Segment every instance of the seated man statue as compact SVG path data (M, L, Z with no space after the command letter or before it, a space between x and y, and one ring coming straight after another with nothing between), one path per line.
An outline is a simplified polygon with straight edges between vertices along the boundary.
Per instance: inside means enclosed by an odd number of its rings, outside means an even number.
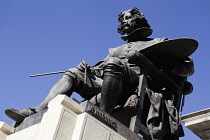
M22 110L17 110L10 108L5 111L8 116L15 121L20 122L24 120L24 118L41 111L47 108L48 103L55 97L60 94L71 96L72 92L76 92L80 95L85 99L88 100L99 93L101 93L101 97L100 108L111 115L113 108L117 105L124 105L127 100L132 93L134 93L138 86L139 80L140 68L134 64L130 64L128 56L136 51L140 51L142 47L146 46L151 46L157 43L164 42L167 38L147 38L152 34L152 30L149 25L143 14L136 8L135 8L119 13L118 21L121 23L118 28L118 32L122 35L127 34L121 38L127 42L127 43L116 48L110 49L110 54L102 61L91 67L84 62L80 63L76 68L71 68L66 71L63 75L61 79L53 86L44 100L35 108L29 108ZM188 57L180 61L177 66L180 68L175 67L169 71L174 73L182 77L186 77L192 75L194 71L193 66L193 61Z

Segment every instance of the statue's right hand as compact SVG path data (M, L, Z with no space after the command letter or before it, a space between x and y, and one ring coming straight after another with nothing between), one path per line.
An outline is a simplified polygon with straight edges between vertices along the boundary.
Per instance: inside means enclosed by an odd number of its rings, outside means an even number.
M129 55L128 53L126 57L128 58L128 62L131 63L135 63L136 60L139 59L139 55L140 55L138 51L132 51L134 52L130 52Z
M88 71L90 68L90 67L84 60L75 68L78 68L80 71L85 72L86 67Z

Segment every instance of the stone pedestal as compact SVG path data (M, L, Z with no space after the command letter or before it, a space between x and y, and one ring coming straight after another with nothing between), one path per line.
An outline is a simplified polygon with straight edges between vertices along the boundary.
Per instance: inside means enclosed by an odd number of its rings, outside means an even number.
M184 125L199 137L203 140L210 140L210 108L208 109L207 109L196 112L183 116L182 117L182 121L186 124Z
M143 140L143 139L108 114L102 111L102 110L88 102L79 103L75 100L63 95L59 95L50 102L48 106L48 110L43 111L27 118L15 129L11 126L7 125L6 123L0 122L0 140Z
M3 122L0 122L0 140L5 140L7 136L15 132L13 131L15 130L14 127L11 126Z

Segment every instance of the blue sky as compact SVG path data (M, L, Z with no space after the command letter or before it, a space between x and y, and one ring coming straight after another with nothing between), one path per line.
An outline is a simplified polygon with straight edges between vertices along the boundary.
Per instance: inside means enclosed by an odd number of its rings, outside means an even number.
M0 85L1 89L0 98L0 120L9 124L15 123L4 114L4 110L11 107L18 109L23 109L29 107L35 107L42 101L51 87L61 76L61 74L55 75L32 78L28 75L65 70L69 68L77 66L82 60L88 59L88 64L93 65L106 57L108 53L108 48L113 48L125 43L120 38L120 34L118 34L116 29L119 24L117 21L117 16L119 12L136 7L140 9L145 15L152 28L154 31L152 37L165 37L170 39L186 37L193 38L199 42L199 47L196 52L192 55L195 65L195 74L188 79L194 86L194 90L192 94L187 96L183 114L186 114L204 109L209 108L209 91L210 75L209 73L210 65L208 61L210 58L209 52L210 22L209 12L210 14L210 1L206 0L178 0L174 1L162 0L106 0L102 1L96 0L77 0L72 1L68 0L63 0L59 1L53 0L0 0L0 62L1 66L0 71ZM186 137L182 138L184 140L198 140L199 138L185 128ZM76 98L81 99L75 94Z

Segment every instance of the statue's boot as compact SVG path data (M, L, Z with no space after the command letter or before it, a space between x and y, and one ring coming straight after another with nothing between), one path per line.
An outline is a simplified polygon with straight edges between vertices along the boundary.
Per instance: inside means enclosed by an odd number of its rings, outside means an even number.
M105 75L104 78L102 88L101 95L101 99L100 108L106 112L110 114L111 114L112 111L115 106L121 92L122 88L122 77L118 77L107 75Z
M12 108L8 108L10 109L5 110L5 114L13 120L17 122L21 122L27 117L32 115L36 113L35 108L29 108L22 110L17 110Z
M100 108L106 112L110 114L111 114L112 111L116 104L119 99L118 99L120 94L122 90L122 81L124 69L122 64L120 60L118 58L114 57L109 57L105 62L104 66L103 67L104 71L103 76L103 82L101 92L101 99Z

